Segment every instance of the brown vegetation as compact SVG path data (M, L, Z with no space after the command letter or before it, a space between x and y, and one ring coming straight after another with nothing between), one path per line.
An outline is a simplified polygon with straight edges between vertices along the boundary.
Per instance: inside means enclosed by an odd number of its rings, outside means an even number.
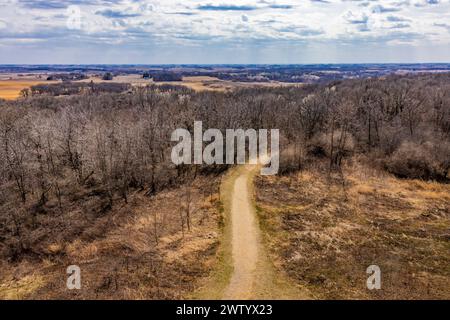
M345 185L339 177L329 177L325 168L317 165L282 177L258 178L256 188L258 212L263 228L267 233L267 243L279 268L298 284L307 287L316 298L327 299L450 299L450 263L450 185L416 180L402 180L355 164L344 167ZM381 290L368 290L366 286L366 268L371 265L379 265L382 275Z
M193 184L160 193L156 196L150 198L142 192L135 192L130 195L129 203L117 206L104 215L93 212L87 208L87 201L94 206L96 202L95 196L78 204L66 205L63 215L56 212L38 216L35 223L41 227L28 231L27 237L39 240L29 244L33 252L19 261L1 262L2 272L0 276L0 299L9 299L173 299L185 297L194 291L211 270L218 244L218 224L221 218L218 208L217 182L206 181L206 178L197 178ZM81 290L66 290L66 267L75 263L81 268L82 284ZM189 206L190 216L185 215Z
M73 252L86 252L86 258L101 251L123 262L124 252L105 243L110 235L131 224L142 209L130 209L136 201L139 207L147 205L146 197L158 197L170 191L200 179L214 182L226 166L175 166L170 159L172 131L177 128L192 130L194 120L202 120L204 128L228 129L232 128L281 129L281 172L287 175L320 162L322 167L320 177L334 178L320 186L320 193L334 185L336 192L324 198L333 197L339 211L328 213L333 221L358 209L344 201L371 201L369 205L380 207L380 215L389 215L392 209L387 203L391 201L403 216L424 209L415 205L423 198L405 200L389 197L380 199L375 191L369 200L352 197L350 163L359 163L368 168L391 173L403 179L414 178L448 183L450 163L450 76L445 74L361 80L351 80L322 85L307 85L299 87L241 89L228 92L196 91L172 85L149 85L115 90L115 84L83 84L83 90L69 91L66 95L54 97L55 90L73 88L71 83L39 87L46 92L26 95L15 101L0 100L0 189L0 257L7 274L13 270L21 270L23 263L36 264L45 262L58 268L69 261ZM181 208L168 214L177 227L166 235L178 232L186 235L193 232L194 216L191 206L182 207L175 197L166 200ZM375 241L391 241L383 236L392 227L396 233L414 232L415 220L399 227L388 222L380 225L380 234L372 233ZM143 246L145 252L153 252L150 247L161 245L162 228L157 222L138 246ZM424 237L439 238L433 256L440 261L447 259L440 245L448 247L448 237L437 232L434 225L424 232ZM149 288L142 297L175 297L176 290L161 289L156 282L149 282ZM447 277L438 263L435 270L427 265L427 272ZM44 273L22 275L53 283ZM317 228L328 220L312 216L312 228ZM155 252L151 261L160 261L170 250ZM294 239L302 226L288 224L289 231ZM411 245L406 252L413 257L423 252ZM319 200L308 193L308 198L299 198L309 204ZM441 224L448 227L447 212L438 211L444 217ZM160 210L151 209L143 216L156 216ZM193 199L192 191L186 189L184 199ZM131 248L131 255L134 260L139 249ZM167 267L169 279L179 279L173 274ZM283 203L273 202L275 207L285 208ZM117 281L109 275L108 286ZM183 287L179 293L189 291L193 287ZM449 194L444 184L439 192ZM359 251L349 251L357 259ZM93 271L98 267L97 262L90 265ZM435 210L430 204L426 204L426 210ZM150 274L156 278L157 271L151 269ZM442 297L446 292L439 292L435 297ZM406 179L402 187L407 188L409 184ZM268 194L264 201L272 201ZM89 290L88 297L96 297Z

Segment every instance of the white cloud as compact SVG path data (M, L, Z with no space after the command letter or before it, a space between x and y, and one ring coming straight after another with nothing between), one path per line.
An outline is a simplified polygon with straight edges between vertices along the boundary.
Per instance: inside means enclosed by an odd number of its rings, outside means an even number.
M0 0L0 44L11 46L15 45L13 40L17 38L17 46L35 39L41 44L49 43L70 46L71 41L101 44L119 43L123 45L142 46L153 44L214 45L235 43L241 45L246 41L256 41L260 43L278 41L306 41L311 44L315 41L333 41L341 43L347 41L369 41L383 43L408 43L428 45L432 42L450 44L450 35L448 29L441 26L450 20L450 0L268 0L166 0L162 1L152 0L137 1L133 0L87 0L83 2L72 0ZM79 5L81 12L81 29L76 32L67 29L67 17L65 8L70 5Z

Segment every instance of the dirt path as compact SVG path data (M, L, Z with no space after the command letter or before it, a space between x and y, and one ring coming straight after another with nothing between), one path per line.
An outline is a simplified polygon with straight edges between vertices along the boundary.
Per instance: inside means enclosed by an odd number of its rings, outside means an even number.
M259 230L256 222L255 213L251 201L248 184L251 179L252 168L248 165L236 179L232 190L231 217L232 254L234 270L228 286L225 291L224 299L251 299L256 280L255 278L258 259L261 251L259 237Z
M304 288L293 286L286 276L277 271L265 245L264 237L260 229L253 198L253 178L259 171L260 167L255 165L243 165L232 168L222 181L220 194L224 212L223 232L216 265L211 275L190 298L199 299L223 299L238 300L267 299L307 299L311 296Z
M228 232L230 251L229 257L232 270L228 283L223 292L222 298L234 300L267 299L308 299L310 296L304 288L293 287L286 277L276 271L265 247L262 234L259 225L253 199L253 179L255 175L259 174L260 166L252 165L246 165L235 168L233 174L228 177L224 184L224 197L229 199L225 203L225 210L228 214L229 231Z

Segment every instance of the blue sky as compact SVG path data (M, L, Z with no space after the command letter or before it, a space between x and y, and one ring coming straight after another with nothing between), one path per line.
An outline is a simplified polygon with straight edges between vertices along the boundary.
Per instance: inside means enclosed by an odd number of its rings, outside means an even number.
M176 63L356 63L379 62L450 62L450 0L210 0L142 0L0 0L0 64L17 63L62 63L137 63L147 64Z

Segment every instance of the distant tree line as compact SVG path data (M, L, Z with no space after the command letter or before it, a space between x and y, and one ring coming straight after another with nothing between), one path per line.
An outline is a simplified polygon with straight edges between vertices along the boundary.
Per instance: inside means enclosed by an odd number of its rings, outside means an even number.
M89 77L85 74L81 73L54 73L56 74L52 74L47 77L47 81L55 81L59 80L64 81L77 81L86 79Z
M162 72L160 73L151 73L150 75L153 80L153 81L157 82L168 81L182 81L183 77L180 74L172 72Z
M62 82L64 83L46 84L40 84L32 86L30 89L24 89L20 94L25 97L30 96L42 95L61 96L76 95L84 92L87 93L121 93L126 91L130 89L132 85L125 83L118 83L110 82L112 83L76 82Z

